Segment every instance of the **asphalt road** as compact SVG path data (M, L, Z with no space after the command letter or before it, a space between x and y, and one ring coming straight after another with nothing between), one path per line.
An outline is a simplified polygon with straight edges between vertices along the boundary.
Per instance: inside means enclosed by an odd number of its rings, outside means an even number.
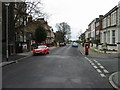
M63 47L58 47L50 51L50 54L46 55L32 56L23 60L20 61L20 62L3 67L3 88L112 88L108 80L108 78L104 78L100 76L100 75L92 66L85 57L85 56L82 55L78 49L79 48L71 47L71 45L68 45Z
M108 58L100 57L102 58L91 57L87 57L91 60L95 60L99 63L108 71L110 72L106 75L109 76L112 74L112 73L120 71L118 69L118 58Z

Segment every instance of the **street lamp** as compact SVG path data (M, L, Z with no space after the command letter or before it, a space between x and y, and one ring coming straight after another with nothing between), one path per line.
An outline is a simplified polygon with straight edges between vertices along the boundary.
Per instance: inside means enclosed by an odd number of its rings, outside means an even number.
M6 9L6 59L8 62L8 52L9 54L8 49L8 11L9 3L5 3Z

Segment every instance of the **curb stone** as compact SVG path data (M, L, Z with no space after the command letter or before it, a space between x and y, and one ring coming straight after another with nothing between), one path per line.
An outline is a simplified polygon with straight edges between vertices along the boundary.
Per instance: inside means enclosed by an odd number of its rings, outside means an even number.
M111 74L109 78L109 81L110 83L115 89L120 90L120 89L115 83L113 79L115 76L116 74L117 76L118 72L114 72L116 73ZM119 78L117 77L116 77L117 79ZM117 82L118 84L118 81Z
M32 56L32 53L31 55L21 58L18 59L13 61L8 62L0 63L0 67L1 67L14 63L16 63L21 60Z

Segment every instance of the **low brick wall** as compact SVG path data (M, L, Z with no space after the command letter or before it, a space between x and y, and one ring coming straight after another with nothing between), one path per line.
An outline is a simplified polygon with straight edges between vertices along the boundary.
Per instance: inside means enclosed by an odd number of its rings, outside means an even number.
M117 45L107 45L107 49L110 50L117 50ZM102 44L98 45L98 49L101 50L103 50ZM94 43L92 47L95 47L93 48L97 47L96 43L95 45Z

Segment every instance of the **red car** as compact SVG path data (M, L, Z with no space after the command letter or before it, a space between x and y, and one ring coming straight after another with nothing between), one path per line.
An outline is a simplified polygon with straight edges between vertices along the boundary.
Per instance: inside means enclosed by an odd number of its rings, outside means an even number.
M65 46L65 43L59 43L59 46Z
M45 45L39 45L41 46L36 46L38 47L33 50L33 55L42 54L48 54L49 52L49 48Z

